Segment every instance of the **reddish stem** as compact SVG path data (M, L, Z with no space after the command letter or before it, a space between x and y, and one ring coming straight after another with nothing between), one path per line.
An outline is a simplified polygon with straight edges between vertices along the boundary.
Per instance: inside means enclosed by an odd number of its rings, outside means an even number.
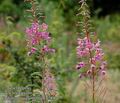
M93 103L95 103L95 68L92 68L92 99ZM90 36L88 30L87 32L88 29L86 27L86 36L89 42L90 42ZM91 64L94 64L92 60L92 54L90 48L89 51Z

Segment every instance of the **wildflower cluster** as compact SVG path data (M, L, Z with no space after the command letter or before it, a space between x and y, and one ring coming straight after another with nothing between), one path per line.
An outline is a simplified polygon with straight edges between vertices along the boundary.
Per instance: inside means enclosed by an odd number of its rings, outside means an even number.
M98 75L105 75L106 73L106 64L107 64L105 60L103 51L100 46L100 40L96 38L96 33L94 33L94 36L95 40L91 39L91 33L93 34L93 32L91 32L91 27L90 14L88 6L86 2L86 0L82 0L78 3L81 3L81 7L79 9L80 13L77 14L77 16L81 15L83 20L83 22L78 22L82 28L82 32L85 36L85 37L81 39L82 38L78 38L77 43L78 43L77 50L77 56L80 60L76 66L76 69L79 70L82 68L85 68L82 70L82 74L81 72L80 77L92 77Z
M99 39L98 41L94 43L93 44L89 38L86 37L82 39L78 38L77 54L78 59L79 58L82 58L82 61L84 57L85 58L89 59L86 61L85 60L80 62L76 65L76 67L78 70L82 68L89 68L89 69L83 71L85 72L81 74L80 77L85 76L91 76L93 72L94 69L95 73L95 74L104 75L105 75L106 71L105 72L106 66L106 61L104 59L104 55L103 51L100 47L100 43Z
M51 33L47 32L48 26L47 24L43 23L40 25L36 22L34 22L33 24L32 22L32 26L26 29L27 39L27 46L28 46L30 50L29 49L28 55L29 55L33 54L37 52L41 54L51 52L55 52L55 50L51 48L49 48L49 45L51 41L51 38L49 34Z

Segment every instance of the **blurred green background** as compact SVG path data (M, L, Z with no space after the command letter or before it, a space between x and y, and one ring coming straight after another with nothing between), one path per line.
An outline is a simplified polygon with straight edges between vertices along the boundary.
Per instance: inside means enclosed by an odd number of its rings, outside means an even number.
M56 53L50 58L50 63L51 63L50 67L55 76L56 80L58 84L59 94L60 95L57 100L57 103L89 103L87 99L86 95L83 91L83 89L80 84L77 79L79 75L75 69L75 66L77 62L76 57L76 41L78 36L83 36L77 34L78 29L81 29L75 26L78 20L76 16L77 11L79 7L78 2L80 0L43 0L41 4L41 0L37 0L39 1L39 6L44 8L45 13L46 17L46 22L49 26L49 30L52 35L53 40L51 45L56 49ZM18 85L19 86L24 86L31 82L30 74L36 71L40 68L39 63L40 62L35 59L27 56L26 40L25 33L25 28L30 24L28 20L27 14L24 10L29 6L21 0L0 0L0 88L1 94L7 88ZM105 100L105 103L119 103L120 99L120 85L119 81L120 73L120 19L120 0L88 0L88 4L90 8L93 23L95 27L95 31L97 31L98 36L101 41L102 49L103 47L108 63L108 82L107 80L108 93ZM38 80L34 80L35 84ZM1 99L0 103L4 103ZM19 102L22 103L24 102Z

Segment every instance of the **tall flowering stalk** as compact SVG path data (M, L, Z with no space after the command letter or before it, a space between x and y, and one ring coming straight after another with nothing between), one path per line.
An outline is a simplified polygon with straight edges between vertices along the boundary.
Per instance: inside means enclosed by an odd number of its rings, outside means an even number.
M28 50L29 48L28 54L29 56L34 55L38 57L39 57L40 62L43 63L42 70L42 87L43 97L42 99L43 103L48 103L48 96L52 96L56 96L56 85L54 77L52 74L53 73L50 73L48 60L47 59L47 54L52 53L56 52L55 51L55 49L51 48L50 47L52 37L51 39L50 34L48 31L48 26L45 22L41 23L40 24L38 19L36 9L37 11L36 4L36 0L25 0L25 1L30 3L31 4L31 8L28 10L27 11L31 13L33 18L31 19L32 23L32 25L31 26L26 28L27 44ZM43 19L44 19L44 16L39 16ZM49 95L48 95L48 91L51 94ZM40 70L39 73L40 75Z
M77 56L79 60L78 65L77 63L76 68L79 72L80 70L80 78L82 78L86 77L90 79L90 82L92 79L91 85L92 83L92 99L93 103L97 102L96 101L96 93L95 95L96 91L95 82L97 81L99 76L103 76L102 77L106 74L106 64L107 64L104 57L104 53L102 49L101 50L100 41L101 40L97 39L96 33L91 32L91 26L90 17L90 13L88 9L89 9L87 4L86 1L87 0L81 0L79 3L81 4L81 8L80 6L79 11L80 13L77 14L77 16L81 15L83 20L82 22L78 22L78 26L79 24L82 28L82 32L84 35L84 37L82 38L78 38L77 43L78 45L76 49L77 53ZM90 35L93 34L93 36ZM94 35L94 39L93 37Z

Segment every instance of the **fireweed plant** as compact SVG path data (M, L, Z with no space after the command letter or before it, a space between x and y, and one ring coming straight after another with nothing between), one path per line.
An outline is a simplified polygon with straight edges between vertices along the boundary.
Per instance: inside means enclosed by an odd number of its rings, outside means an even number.
M32 73L39 76L41 76L42 80L40 81L42 85L42 86L43 87L39 88L42 93L42 103L50 103L54 97L55 97L57 93L56 90L57 90L56 85L55 79L53 75L50 71L49 63L47 58L49 54L54 53L55 51L55 49L51 48L50 47L52 37L51 39L50 34L48 31L48 25L44 22L40 23L39 19L40 20L44 21L45 16L41 15L43 13L38 13L38 9L36 5L37 4L38 4L36 0L25 0L25 2L29 3L31 6L32 7L28 10L27 10L31 15L32 13L32 19L29 20L32 22L30 27L27 27L26 30L27 42L27 46L29 51L28 52L28 56L32 56L32 55L36 56L42 65L42 74L41 71L36 72L38 73ZM39 16L37 15L40 14Z
M80 73L80 78L88 78L90 82L85 84L89 87L86 88L91 88L92 96L92 103L98 103L100 102L97 100L97 96L102 96L102 102L99 103L101 103L103 102L104 97L106 93L106 88L102 88L100 87L105 76L106 72L106 63L107 65L105 58L104 53L100 46L100 41L97 37L96 33L91 31L94 31L90 28L92 27L91 24L89 8L86 2L86 0L82 0L79 2L81 5L82 6L78 9L79 13L76 15L79 16L79 14L82 18L82 22L79 22L76 24L82 28L82 34L85 36L77 39L77 43L78 45L76 49L77 55L77 56L79 60L78 65L77 63L76 68Z

